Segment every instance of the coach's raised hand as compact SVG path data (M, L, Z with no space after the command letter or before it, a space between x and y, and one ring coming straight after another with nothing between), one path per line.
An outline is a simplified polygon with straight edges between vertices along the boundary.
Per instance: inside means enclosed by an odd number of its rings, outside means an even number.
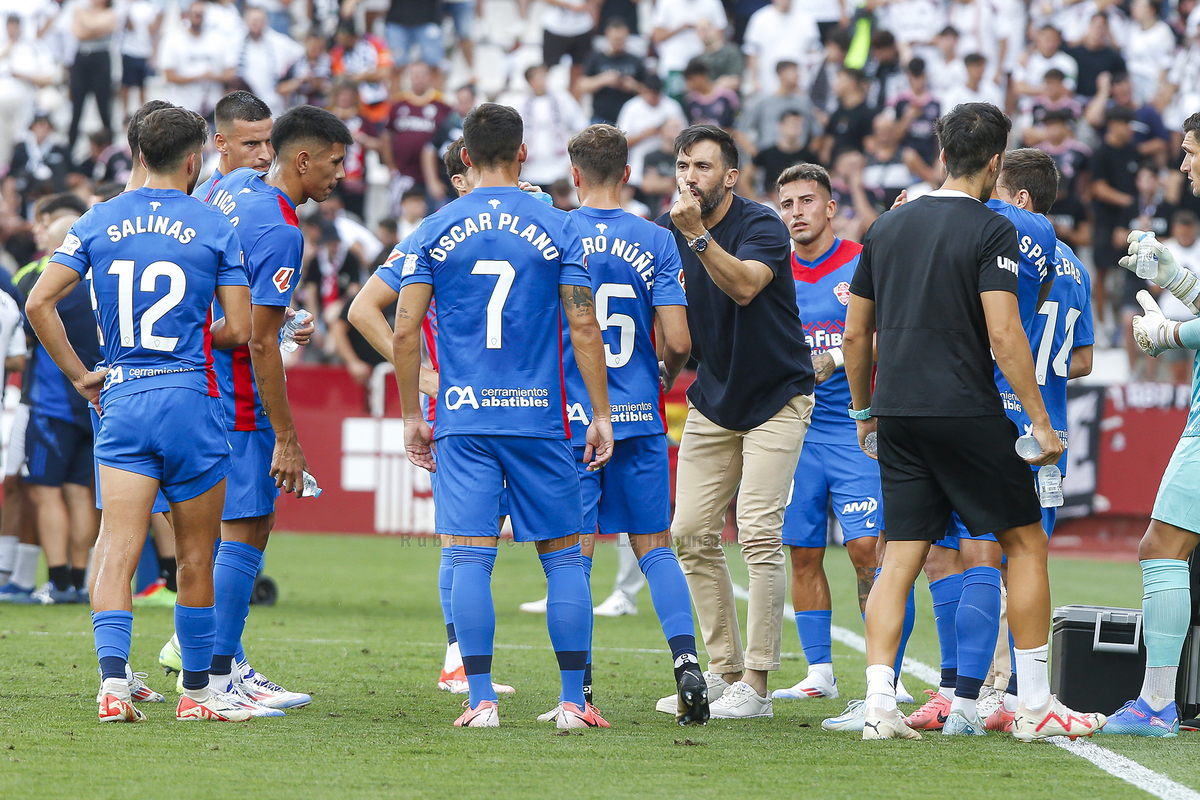
M693 239L704 234L705 230L702 220L702 210L697 188L688 185L681 176L677 180L679 191L679 197L673 205L670 213L672 221L680 231L689 239Z

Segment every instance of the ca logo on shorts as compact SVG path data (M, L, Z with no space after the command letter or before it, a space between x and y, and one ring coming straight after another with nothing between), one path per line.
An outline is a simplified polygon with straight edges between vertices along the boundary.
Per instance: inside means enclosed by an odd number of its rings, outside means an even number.
M477 410L479 409L479 405L475 397L472 386L468 386L464 388L456 386L452 386L445 390L443 400L446 410L456 410L463 405L466 404Z
M286 292L290 286L291 279L295 271L293 268L279 268L273 276L272 281L280 293Z

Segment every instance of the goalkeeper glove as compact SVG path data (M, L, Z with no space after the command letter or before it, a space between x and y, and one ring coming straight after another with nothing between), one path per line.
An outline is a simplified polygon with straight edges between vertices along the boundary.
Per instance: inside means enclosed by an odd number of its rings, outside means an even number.
M1178 340L1177 332L1181 323L1166 319L1154 298L1146 290L1137 292L1137 299L1146 314L1133 317L1133 336L1140 350L1155 358L1167 350L1183 347Z
M1171 292L1194 313L1200 314L1200 306L1197 301L1200 296L1200 282L1192 272L1178 265L1169 249L1160 243L1152 232L1133 230L1128 237L1128 254L1119 260L1120 266L1136 274L1137 251L1144 239L1151 247L1158 261L1158 272L1151 280L1157 285Z

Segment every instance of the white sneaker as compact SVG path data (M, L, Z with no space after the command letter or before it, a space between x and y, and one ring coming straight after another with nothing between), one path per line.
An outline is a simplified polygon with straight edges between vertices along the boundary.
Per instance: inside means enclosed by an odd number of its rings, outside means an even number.
M912 739L918 740L922 738L920 733L908 727L904 717L898 710L885 711L879 708L870 708L865 711L863 734L863 740L889 739L893 738Z
M102 685L98 695L98 718L100 722L140 722L146 719L145 715L133 706L128 683L124 678L110 678L102 681Z
M821 726L824 731L841 731L862 732L864 728L865 714L865 700L857 699L850 701L841 715L823 720Z
M130 695L131 700L139 702L165 702L165 697L152 689L144 682L149 674L142 672L134 673L130 666L126 663L126 679L129 685ZM103 690L103 684L97 695L97 704L101 701Z
M239 683L247 697L255 703L274 709L293 709L305 707L312 702L311 696L307 694L289 691L271 681L260 673L252 672L252 674L243 677Z
M712 719L730 719L769 718L773 716L773 709L770 697L761 697L750 685L743 681L737 681L726 689L718 700L710 703L710 714Z
M628 598L625 594L617 590L592 610L595 616L616 617L625 615L636 616L638 612L636 603Z
M252 699L245 684L239 681L231 684L225 692L228 701L250 712L253 717L275 717L284 716L285 712L280 709L268 707Z
M977 708L979 720L987 720L1003 703L1003 692L1000 692L991 687L985 686L981 691L980 695L977 701Z
M915 702L914 698L903 685L902 680L898 675L895 688L896 694L896 699L897 703L904 703L911 704Z
M723 695L726 690L730 688L731 684L727 683L721 675L706 670L703 674L708 690L708 698L710 706ZM660 699L656 704L655 710L662 713L667 713L674 716L678 710L678 692L669 696Z
M547 607L547 597L540 598L542 599L519 604L519 611L534 614L545 614Z
M770 695L776 699L796 699L819 698L837 699L839 694L836 684L836 678L831 682L818 672L810 672L806 678L789 688L776 690Z
M208 697L202 700L195 700L185 694L180 697L176 712L176 720L181 721L198 721L243 722L252 718L252 713L225 693L210 689Z

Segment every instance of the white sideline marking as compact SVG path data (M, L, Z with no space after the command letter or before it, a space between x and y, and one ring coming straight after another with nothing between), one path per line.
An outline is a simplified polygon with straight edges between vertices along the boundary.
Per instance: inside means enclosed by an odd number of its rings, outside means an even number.
M1071 754L1083 758L1107 773L1149 794L1164 800L1200 800L1200 793L1115 752L1084 739L1071 741L1066 737L1052 737L1049 742ZM933 686L940 685L940 670L906 656L902 672ZM831 629L832 639L865 654L865 639L853 631L833 625ZM748 590L740 585L733 584L735 597L742 600L748 599ZM785 603L785 613L794 615L794 607Z

